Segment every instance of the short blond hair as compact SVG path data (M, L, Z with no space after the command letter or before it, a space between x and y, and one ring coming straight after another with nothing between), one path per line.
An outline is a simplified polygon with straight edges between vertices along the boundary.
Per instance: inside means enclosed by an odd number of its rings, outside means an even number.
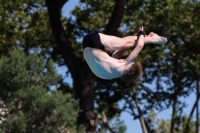
M143 74L142 67L141 63L139 62L134 62L127 72L123 75L121 77L122 80L127 82L132 83L136 82L142 75Z

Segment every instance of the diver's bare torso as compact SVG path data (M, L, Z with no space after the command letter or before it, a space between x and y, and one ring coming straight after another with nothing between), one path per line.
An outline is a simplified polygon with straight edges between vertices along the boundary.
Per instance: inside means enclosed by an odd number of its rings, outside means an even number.
M132 64L128 65L126 65L126 61L119 60L111 57L105 52L99 49L94 48L86 47L83 52L84 56L85 59L93 73L97 76L103 79L112 79L120 77L125 73L124 69L128 70Z

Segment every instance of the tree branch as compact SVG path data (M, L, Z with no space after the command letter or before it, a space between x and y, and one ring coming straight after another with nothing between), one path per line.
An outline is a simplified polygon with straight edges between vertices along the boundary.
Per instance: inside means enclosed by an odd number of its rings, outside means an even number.
M112 15L108 24L104 32L106 34L111 35L115 35L118 28L119 28L120 24L120 23L122 19L123 14L125 5L126 4L126 0L114 0L116 1L114 9L112 13Z

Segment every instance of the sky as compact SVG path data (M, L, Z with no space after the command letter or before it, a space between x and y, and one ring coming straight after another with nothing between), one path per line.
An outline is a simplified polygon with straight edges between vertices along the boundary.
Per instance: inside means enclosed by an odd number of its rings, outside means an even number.
M123 120L125 125L127 126L127 133L142 133L142 131L140 123L138 119L137 120L133 120L132 116L125 112L121 114L121 120ZM76 6L78 6L79 0L68 0L68 1L64 6L62 10L63 15L67 17L71 16L70 15L70 11ZM190 112L193 105L193 103L196 97L193 93L189 98L181 100L185 100L188 106L184 111L184 112L188 114ZM172 108L170 108L168 109L157 114L156 114L158 119L164 119L166 120L171 118L171 113ZM64 67L65 66L59 68L58 73L62 74L65 78L65 81L71 85L72 84L72 80L70 76L71 75L67 75L63 74L66 73L67 69L68 68ZM118 103L121 105L124 103L122 102ZM195 117L195 114L194 115Z

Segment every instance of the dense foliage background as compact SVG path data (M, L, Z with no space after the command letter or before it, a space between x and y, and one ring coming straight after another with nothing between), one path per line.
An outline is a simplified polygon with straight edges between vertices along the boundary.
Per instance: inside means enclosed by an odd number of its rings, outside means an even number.
M87 132L99 132L124 133L126 128L119 116L121 112L129 112L133 119L139 119L144 133L159 133L163 132L178 133L182 132L191 133L198 132L199 128L198 122L199 116L194 114L199 110L200 58L199 24L200 16L200 2L194 0L190 1L180 0L167 1L153 0L136 1L134 0L80 0L79 5L75 7L70 18L64 18L61 11L64 4L67 4L67 0L26 0L10 1L0 0L0 112L0 131L5 133L12 132L53 132L83 132L83 124ZM118 79L108 81L97 78L90 70L83 58L82 51L81 41L85 34L95 31L117 36L122 37L134 34L140 25L144 25L146 34L152 31L168 38L168 43L164 45L146 45L137 60L142 63L144 73L141 79L135 84L127 84ZM56 65L61 66L65 65L68 69L67 74L70 73L73 81L73 87L66 82L63 77L59 76L55 68ZM189 114L185 114L184 110L187 106L184 99L192 94L196 94L192 101L194 104ZM156 113L163 111L168 108L172 108L171 113L167 120L160 120L156 118ZM122 108L118 105L120 100L126 101ZM130 52L131 48L122 56L126 57ZM77 124L80 128L77 130Z

